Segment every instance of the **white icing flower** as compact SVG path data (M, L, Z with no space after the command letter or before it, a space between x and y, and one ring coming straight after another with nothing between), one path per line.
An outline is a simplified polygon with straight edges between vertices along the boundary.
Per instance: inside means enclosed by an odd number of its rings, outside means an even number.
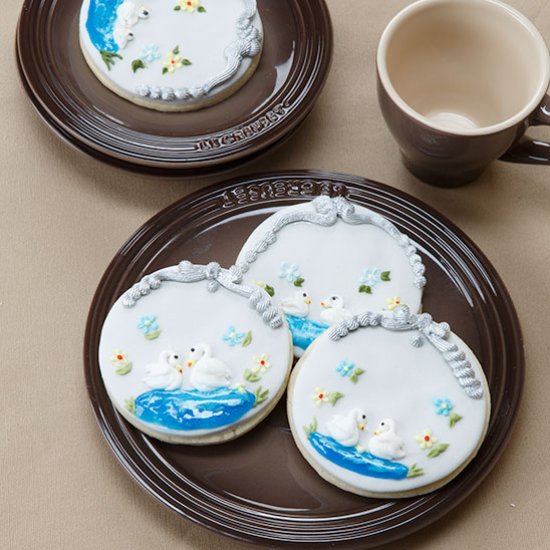
M118 367L125 366L128 364L128 359L127 354L119 349L115 349L114 352L113 356L111 357L111 361L114 365Z
M270 367L271 369L271 364L269 360L269 356L266 354L261 354L263 355L253 357L253 361L255 365L252 369L252 373L257 373L261 372L262 373L266 372Z

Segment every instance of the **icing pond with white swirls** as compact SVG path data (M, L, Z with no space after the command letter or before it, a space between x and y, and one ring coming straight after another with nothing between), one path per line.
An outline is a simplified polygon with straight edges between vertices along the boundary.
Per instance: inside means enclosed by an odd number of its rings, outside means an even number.
M446 323L435 323L429 314L411 314L406 306L399 306L391 313L364 313L343 321L327 331L309 348L293 371L288 392L288 414L293 435L302 454L322 477L345 490L366 496L404 497L431 491L446 483L460 472L476 454L485 436L490 414L490 397L483 370L474 354Z
M80 16L80 44L86 60L100 81L114 92L137 104L159 110L180 111L197 109L223 100L240 88L253 73L259 61L263 44L262 25L255 0L117 0L83 0Z
M241 250L237 262L247 284L261 286L271 294L276 304L282 307L293 335L295 355L299 357L312 341L331 326L361 311L370 310L390 312L400 305L407 305L415 312L421 309L423 289L426 283L425 268L415 245L386 218L366 208L354 205L342 197L332 198L322 196L308 203L280 209L255 229Z
M102 377L111 400L119 412L137 428L158 439L176 443L205 444L229 440L249 430L271 410L283 394L290 369L292 356L290 335L279 313L263 290L242 285L236 272L224 270L214 263L204 267L183 262L147 276L119 298L106 317L102 330L99 348L99 362Z

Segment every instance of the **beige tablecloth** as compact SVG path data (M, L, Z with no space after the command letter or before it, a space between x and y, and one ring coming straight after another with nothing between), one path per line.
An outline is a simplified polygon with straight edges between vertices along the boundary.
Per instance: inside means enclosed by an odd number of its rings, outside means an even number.
M241 544L221 538L178 517L147 496L120 467L97 428L86 394L81 358L84 326L92 295L107 264L126 238L155 212L188 193L216 180L168 181L117 171L68 148L39 121L16 76L13 41L21 0L2 1L0 65L4 71L0 83L1 148L0 213L0 549L172 549L243 548ZM518 423L504 456L479 489L449 516L392 548L400 549L546 549L550 547L550 427L550 344L548 320L550 255L550 168L496 163L476 184L450 191L426 186L409 175L398 160L396 148L377 107L373 62L377 40L385 24L408 0L328 0L335 31L334 61L327 85L311 117L284 146L242 169L241 173L294 168L323 169L357 174L388 183L419 198L441 211L473 238L500 272L514 299L526 337L527 380ZM550 42L550 0L511 0L511 4L533 19ZM550 139L548 128L535 133Z

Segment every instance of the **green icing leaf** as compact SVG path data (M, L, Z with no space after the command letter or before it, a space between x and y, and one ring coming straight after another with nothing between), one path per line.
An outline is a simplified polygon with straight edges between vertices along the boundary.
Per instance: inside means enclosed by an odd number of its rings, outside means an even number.
M301 277L298 277L294 282L294 286L298 287L302 287L302 286L305 281L305 279Z
M381 273L381 281L387 282L391 281L390 274L391 276L391 272L389 271L385 271Z
M372 294L372 289L370 286L366 285L361 285L359 288L359 292L361 293Z
M157 330L157 331L150 332L147 334L145 336L146 339L151 341L156 339L160 336L161 332L161 330Z
M177 5L173 8L175 12L176 11L180 11L181 9L182 8L178 5Z
M454 427L463 417L457 413L453 412L449 417L449 424L450 428L454 428Z
M168 68L166 67L165 66L162 70L162 75L166 74L168 72Z
M207 11L203 6L199 6L197 9L198 12L201 13L205 13Z
M355 384L357 383L359 376L363 374L364 372L364 370L360 368L355 368L350 376L350 381Z
M102 59L106 65L109 71L111 70L111 66L115 64L115 60L117 59L121 60L124 58L118 54L113 52L109 52L105 50L100 50L99 52L101 56Z
M316 417L314 417L312 422L308 426L304 426L303 428L305 432L307 439L309 439L312 433L316 432L317 430L317 421Z
M243 376L246 381L251 382L251 383L260 381L261 377L256 373L253 373L250 369L246 369Z
M273 287L269 285L266 284L264 288L264 289L269 296L272 297L275 295L275 291Z
M133 59L131 66L133 73L135 73L138 71L137 70L146 68L146 66L142 60L140 59L135 59L134 61Z
M333 392L329 394L329 401L334 407L336 403L336 402L344 396L345 395L339 392Z
M430 450L428 454L428 458L433 458L437 457L441 454L446 451L449 446L449 444L443 443L441 443Z
M182 58L182 63L184 66L188 66L192 64L192 63L189 59L185 58L183 60Z
M132 369L133 365L132 362L129 362L116 368L115 373L121 375L125 375L129 373Z
M252 332L250 329L246 334L242 342L242 347L247 347L251 344L252 340Z
M131 414L135 414L135 400L134 396L124 400L124 406L127 411Z
M269 388L262 392L262 388L260 385L256 390L254 394L256 398L256 400L253 406L254 408L265 401L267 399L269 392Z
M172 51L173 54L175 55L179 55L180 51L179 46L178 44Z
M407 478L411 478L418 477L423 475L423 469L416 466L418 465L414 464L410 466L407 474Z

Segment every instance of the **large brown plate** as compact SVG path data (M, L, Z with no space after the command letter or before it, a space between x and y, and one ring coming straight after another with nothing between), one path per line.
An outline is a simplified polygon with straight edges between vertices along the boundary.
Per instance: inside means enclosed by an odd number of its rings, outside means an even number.
M524 364L522 337L514 307L500 278L478 247L448 220L416 199L385 185L350 176L315 172L299 172L265 175L230 181L188 196L152 218L129 239L108 267L94 298L87 325L84 356L86 378L90 397L99 425L120 463L143 488L177 513L218 533L255 543L316 547L343 544L365 549L400 538L433 522L459 504L475 489L494 466L510 436L523 386ZM492 415L486 439L476 459L450 484L427 496L397 500L374 500L348 494L323 481L308 465L295 446L288 427L284 401L256 430L233 442L209 448L174 446L153 440L128 425L112 408L100 377L97 354L101 325L116 297L147 273L185 259L203 263L214 260L230 266L249 232L278 207L299 203L322 193L345 196L388 217L416 242L427 266L428 283L423 306L438 320L447 320L479 357L491 388Z
M257 0L264 26L265 42L260 65L250 81L234 95L217 105L191 113L162 113L137 106L119 97L104 87L91 72L81 53L78 40L78 17L82 0L25 0L16 34L16 51L20 74L26 91L41 117L65 141L96 158L124 168L163 175L194 175L224 170L255 156L280 141L296 128L311 111L328 75L332 51L332 28L325 0Z

